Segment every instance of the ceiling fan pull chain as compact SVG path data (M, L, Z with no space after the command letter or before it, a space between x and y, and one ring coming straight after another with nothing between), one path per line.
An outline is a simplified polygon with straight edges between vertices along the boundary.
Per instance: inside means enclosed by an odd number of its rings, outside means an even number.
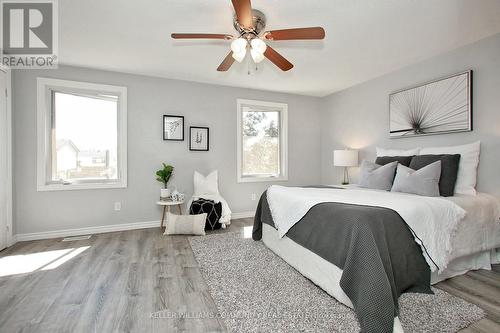
M247 70L248 70L247 74L250 75L251 73L251 68L250 57L247 57Z

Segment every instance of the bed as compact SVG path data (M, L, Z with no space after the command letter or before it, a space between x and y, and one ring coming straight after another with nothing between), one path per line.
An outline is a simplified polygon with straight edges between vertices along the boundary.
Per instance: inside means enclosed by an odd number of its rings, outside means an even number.
M491 269L491 264L500 262L500 255L496 250L500 245L499 201L494 197L483 193L442 198L430 198L414 195L356 188L344 189L325 187L298 188L294 187L272 186L261 197L256 214L253 232L254 240L262 240L266 246L309 279L339 301L355 310L363 331L403 332L398 317L398 296L405 292L416 292L431 293L430 285L474 269Z

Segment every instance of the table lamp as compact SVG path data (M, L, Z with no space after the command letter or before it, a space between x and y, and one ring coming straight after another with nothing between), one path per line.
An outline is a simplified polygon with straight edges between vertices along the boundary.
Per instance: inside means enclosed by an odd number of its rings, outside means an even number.
M333 154L333 158L334 166L340 167L344 167L343 181L342 185L349 185L349 180L348 167L358 166L358 150L350 150L346 149L344 150L334 150Z

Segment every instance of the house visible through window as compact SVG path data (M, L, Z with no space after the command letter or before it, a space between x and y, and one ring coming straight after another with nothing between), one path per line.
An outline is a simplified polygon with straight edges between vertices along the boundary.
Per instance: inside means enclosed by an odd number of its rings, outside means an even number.
M105 97L81 96L54 91L52 116L55 147L55 154L52 177L52 181L75 181L93 179L97 180L102 179L116 180L118 178L117 139L118 97Z
M39 79L39 141L45 141L48 145L39 145L39 178L38 182L39 190L118 187L126 187L126 105L126 88L48 79Z
M238 100L238 182L287 180L287 163L286 159L287 153L286 138L287 106L284 104L244 100Z

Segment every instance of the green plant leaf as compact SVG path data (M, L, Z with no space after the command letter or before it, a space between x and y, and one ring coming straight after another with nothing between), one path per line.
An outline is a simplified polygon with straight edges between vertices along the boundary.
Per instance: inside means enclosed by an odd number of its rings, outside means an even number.
M162 182L165 186L166 187L168 182L170 179L173 173L174 167L165 163L162 163L163 167L163 169L158 170L156 173L157 177L157 181Z

